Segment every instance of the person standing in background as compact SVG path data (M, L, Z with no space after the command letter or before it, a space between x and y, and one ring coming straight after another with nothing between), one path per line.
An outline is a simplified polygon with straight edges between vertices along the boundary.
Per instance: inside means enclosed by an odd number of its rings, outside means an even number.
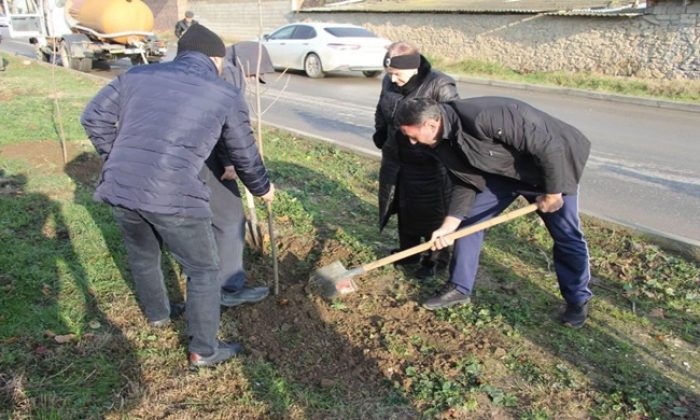
M418 97L428 97L440 102L452 101L458 98L455 82L451 77L432 69L428 60L422 56L416 47L406 42L397 42L389 45L384 64L386 71L379 100L375 114L375 132L372 139L382 153L379 181L379 222L380 230L384 228L393 212L398 214L399 251L415 246L430 238L431 233L439 227L447 213L450 196L451 186L445 167L422 147L412 145L406 136L402 134L395 120L396 109L405 100ZM420 264L414 274L419 279L431 278L438 270L445 269L449 263L449 249L437 251L402 259L397 265Z

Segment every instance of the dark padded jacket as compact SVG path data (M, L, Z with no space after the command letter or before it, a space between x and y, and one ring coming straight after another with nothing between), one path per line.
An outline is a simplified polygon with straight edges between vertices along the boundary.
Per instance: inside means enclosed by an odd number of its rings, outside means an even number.
M219 78L213 62L202 53L187 51L177 56L173 62L135 67L113 81L101 90L84 111L81 121L91 141L104 162L101 179L96 189L95 198L116 206L162 214L190 217L211 217L208 202L209 190L197 175L220 137L240 179L255 196L263 195L270 190L270 182L255 143L244 99L234 87Z
M449 203L450 184L445 169L433 156L422 147L411 145L407 138L403 135L395 121L395 113L399 103L408 98L427 97L443 102L454 100L458 98L455 82L452 78L438 71L432 70L429 61L422 56L419 71L406 85L400 87L391 82L391 76L387 74L383 80L382 89L375 114L375 131L373 138L375 145L383 151L379 179L379 227L383 230L391 215L399 211L402 204L410 206L410 210L401 215L401 231L413 235L423 235L428 234L441 225Z
M434 150L449 170L459 181L455 187L449 215L462 216L467 214L471 206L475 192L483 188L484 182L481 173L494 174L521 181L528 189L535 192L550 193L577 194L579 181L590 152L590 141L576 128L554 117L519 100L499 97L480 97L454 101L443 105L443 138Z
M193 25L199 23L194 19L190 22L189 26L184 18L176 23L174 32L177 38L179 38Z

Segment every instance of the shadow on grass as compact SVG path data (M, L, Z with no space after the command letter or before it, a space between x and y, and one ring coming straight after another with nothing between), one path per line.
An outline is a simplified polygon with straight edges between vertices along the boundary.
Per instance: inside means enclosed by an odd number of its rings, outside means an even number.
M301 211L310 217L310 222L315 231L317 244L302 262L310 272L319 263L323 252L337 247L332 244L340 241L357 253L350 255L340 255L347 258L346 264L358 264L368 262L366 258L374 257L373 253L382 251L376 226L376 206L367 203L339 182L331 180L323 174L298 164L278 160L267 162L273 178L282 191L291 197L294 202L300 205L301 209L287 209L291 213ZM367 246L361 242L372 241L372 246ZM338 202L337 197L343 197L343 202Z
M394 388L383 376L376 360L366 355L364 349L355 345L337 331L331 315L343 305L339 302L327 302L306 293L305 287L313 269L330 256L322 254L346 247L338 245L340 230L350 237L341 240L352 242L361 238L352 234L359 220L374 219L376 208L366 203L343 185L318 172L297 164L279 160L268 160L267 165L279 191L286 195L277 202L276 207L288 206L280 213L291 219L288 223L310 223L315 232L303 237L291 238L280 232L280 242L283 246L280 264L280 294L252 307L234 308L224 313L224 323L235 322L240 338L252 354L242 365L256 398L267 403L268 415L274 418L292 417L315 418L414 418L419 416L405 396ZM247 271L254 278L273 277L267 258L253 253L245 262L252 265ZM336 255L351 260L362 257L350 255ZM339 196L345 198L341 204L333 200Z
M111 214L111 207L95 201L92 197L95 185L101 172L102 161L95 153L83 152L67 163L64 169L66 174L76 183L75 203L83 206L90 214L95 225L99 228L114 263L119 270L122 278L126 280L129 287L135 293L134 285L128 267L126 253L123 243L121 233ZM184 299L179 280L182 275L179 267L176 262L166 254L162 261L163 274L171 301L181 303Z
M61 204L43 194L26 191L26 175L7 176L0 169L0 218L1 222L0 237L4 249L0 255L0 305L2 311L0 321L0 417L67 418L99 417L119 406L141 380L141 372L132 347L119 328L112 324L97 304L94 292L96 286L87 275L88 270L76 249L77 241L83 241L80 231L68 225Z
M639 337L630 336L630 331L623 331L606 321L610 314L601 312L604 305L610 305L623 312L629 310L629 303L620 296L592 285L595 293L589 322L581 330L573 330L561 327L554 319L555 309L563 303L556 289L556 277L550 272L550 278L554 286L550 292L507 266L493 253L483 253L482 264L492 267L491 274L502 282L500 289L480 291L477 305L489 307L494 313L503 316L507 323L523 335L553 355L577 366L603 395L607 394L611 405L621 403L628 413L644 411L655 416L667 417L677 413L688 413L692 418L700 414L700 395L674 378L683 377L690 383L697 382L699 378L691 372L679 367L679 361L665 352L650 350ZM542 267L547 267L550 251L533 240L529 241L522 231L509 225L492 229L489 244L497 251L523 258L526 264L540 263ZM646 322L668 334L674 334L673 329L653 318L639 314L645 322L633 321L641 325ZM613 279L600 279L602 283L614 284ZM609 413L612 407L597 407ZM513 297L505 297L503 292L518 295ZM647 306L652 306L655 302L642 302Z

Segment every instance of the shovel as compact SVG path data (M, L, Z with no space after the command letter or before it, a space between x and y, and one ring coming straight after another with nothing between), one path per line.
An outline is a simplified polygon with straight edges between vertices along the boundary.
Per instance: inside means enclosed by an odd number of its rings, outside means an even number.
M276 297L279 293L279 272L277 254L277 250L276 235L274 227L273 216L272 203L268 201L267 205L268 217L268 227L271 245L271 257L273 261L273 273L274 275L273 292Z
M397 261L423 252L430 249L433 244L433 240L424 243L361 266L347 270L338 260L315 271L309 281L309 287L311 291L326 298L332 298L338 295L342 295L354 292L358 290L357 286L352 277L354 277ZM538 210L535 203L530 205L456 231L444 237L449 240L455 240L524 215Z

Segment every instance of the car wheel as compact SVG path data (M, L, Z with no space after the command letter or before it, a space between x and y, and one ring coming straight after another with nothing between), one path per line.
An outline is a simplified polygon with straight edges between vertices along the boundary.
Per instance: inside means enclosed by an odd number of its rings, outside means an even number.
M379 71L362 71L363 75L368 78L373 78L378 76L383 72Z
M325 77L322 68L322 64L320 58L315 53L310 53L306 58L304 64L304 69L307 76L311 78L320 78Z

